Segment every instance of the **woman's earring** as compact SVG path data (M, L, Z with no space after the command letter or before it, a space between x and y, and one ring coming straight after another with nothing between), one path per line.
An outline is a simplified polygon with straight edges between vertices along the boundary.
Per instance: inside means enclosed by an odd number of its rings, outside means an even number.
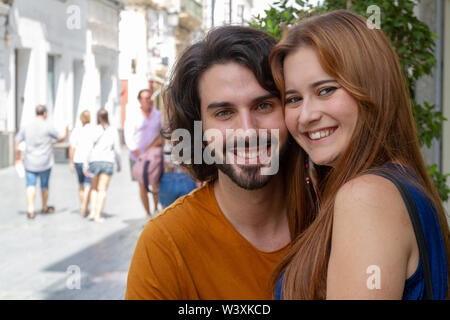
M309 158L310 157L306 156L305 163L305 170L306 168L307 175L305 179L306 183L309 184L311 180L311 178L309 176L309 171L310 173L309 166Z

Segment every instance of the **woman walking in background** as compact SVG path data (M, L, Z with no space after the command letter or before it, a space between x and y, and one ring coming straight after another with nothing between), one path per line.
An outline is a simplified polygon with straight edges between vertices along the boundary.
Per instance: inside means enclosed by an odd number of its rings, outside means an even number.
M78 179L79 185L80 212L85 218L88 213L88 204L91 187L91 179L83 174L83 164L86 160L88 156L90 146L88 142L91 138L92 128L90 124L90 112L86 110L80 114L81 127L76 127L73 131L70 138L70 147L69 152L70 166L71 172L76 171Z
M340 10L306 20L293 27L272 52L270 59L273 73L284 103L286 124L292 136L308 155L312 162L320 167L317 184L313 181L314 176L304 176L304 168L311 169L306 154L298 158L296 171L292 176L293 185L290 202L296 203L298 216L309 216L290 251L279 267L277 274L276 297L289 299L445 299L448 295L450 242L448 225L438 193L429 176L420 150L412 112L411 99L407 90L398 58L382 30L368 28L365 19L348 11ZM378 279L369 275L374 272ZM308 211L302 208L317 208Z
M93 128L91 136L88 161L84 166L85 174L91 178L92 183L92 187L90 199L90 212L89 219L99 222L103 222L102 213L106 199L106 195L110 180L114 170L114 164L116 163L118 173L121 169L120 150L120 143L118 131L109 124L108 112L104 109L100 109L97 114L97 126Z

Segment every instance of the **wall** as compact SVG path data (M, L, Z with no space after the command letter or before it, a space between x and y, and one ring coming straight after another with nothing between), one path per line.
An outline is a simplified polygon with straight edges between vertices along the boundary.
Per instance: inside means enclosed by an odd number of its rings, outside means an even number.
M71 129L77 124L79 113L85 109L95 111L102 107L110 111L112 122L120 127L120 119L118 73L118 30L120 3L109 0L41 0L37 1L23 0L15 0L9 12L9 42L0 41L0 149L2 155L0 159L0 168L12 164L12 139L17 130L35 117L34 110L37 104L47 105L49 112L49 120L53 122L58 129L62 130L67 123ZM52 60L54 61L53 78L51 82L48 72ZM0 38L5 34L0 25Z
M442 139L442 172L446 173L450 173L450 0L445 0L444 7L444 40L443 79L443 110L444 116L449 120L444 123ZM450 215L450 201L447 201L445 205L448 214ZM450 176L448 182L448 186L450 189Z

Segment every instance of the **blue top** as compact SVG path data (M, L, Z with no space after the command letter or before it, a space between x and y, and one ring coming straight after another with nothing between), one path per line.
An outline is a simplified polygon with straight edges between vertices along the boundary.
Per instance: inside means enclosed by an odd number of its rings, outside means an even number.
M414 200L421 223L429 256L432 281L433 294L433 298L441 300L446 299L447 289L447 265L444 244L436 211L432 203L421 190L414 186L400 174L401 166L392 164L387 164L383 166L395 169L393 173L407 188ZM425 285L420 257L417 270L406 280L403 295L403 300L423 300L425 297ZM281 276L276 285L275 292L275 299L281 300L282 277Z

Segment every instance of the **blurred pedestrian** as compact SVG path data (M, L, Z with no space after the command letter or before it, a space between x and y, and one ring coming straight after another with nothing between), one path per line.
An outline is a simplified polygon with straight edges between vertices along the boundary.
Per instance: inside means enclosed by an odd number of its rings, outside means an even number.
M153 148L159 148L160 155L162 158L162 140L160 135L161 125L161 116L160 111L155 108L151 96L151 92L147 89L143 89L138 94L138 100L140 104L140 111L134 112L130 112L127 116L124 127L124 134L125 142L130 151L130 161L131 171L141 155ZM142 203L148 216L151 216L148 194L148 187L139 181L140 195ZM157 181L151 185L154 205L153 213L158 211L158 193L159 185ZM132 180L136 180L133 176Z
M54 140L61 142L65 140L68 134L68 126L65 127L65 131L62 135L56 130L52 124L47 121L47 108L43 105L38 105L35 110L36 114L36 118L29 124L21 128L15 139L16 164L22 162L19 146L20 142L25 142L24 158L23 162L26 174L26 183L27 217L31 219L35 218L35 201L37 178L39 177L40 181L42 200L42 208L41 213L50 213L54 212L54 207L48 206L49 186L49 180L52 167L54 163L53 144Z
M197 184L190 176L187 169L172 162L171 157L172 146L170 142L167 142L164 146L163 150L164 156L164 172L160 180L159 197L159 201L164 209L181 197L188 194L193 190L200 186L200 182Z
M79 185L80 212L85 218L88 213L88 205L91 188L91 179L83 174L83 164L87 159L89 151L89 142L92 131L92 127L90 124L90 113L87 109L80 114L81 127L75 127L70 137L70 147L69 151L70 167L72 172L76 171L78 179Z
M114 162L117 166L117 172L121 171L120 148L120 144L119 135L117 129L110 126L109 121L108 112L104 109L100 109L97 114L97 126L92 129L91 138L89 141L89 151L87 160L83 167L85 175L91 178L92 187L90 197L90 212L89 219L99 222L103 222L102 213L106 198L106 194L110 180L114 170Z

